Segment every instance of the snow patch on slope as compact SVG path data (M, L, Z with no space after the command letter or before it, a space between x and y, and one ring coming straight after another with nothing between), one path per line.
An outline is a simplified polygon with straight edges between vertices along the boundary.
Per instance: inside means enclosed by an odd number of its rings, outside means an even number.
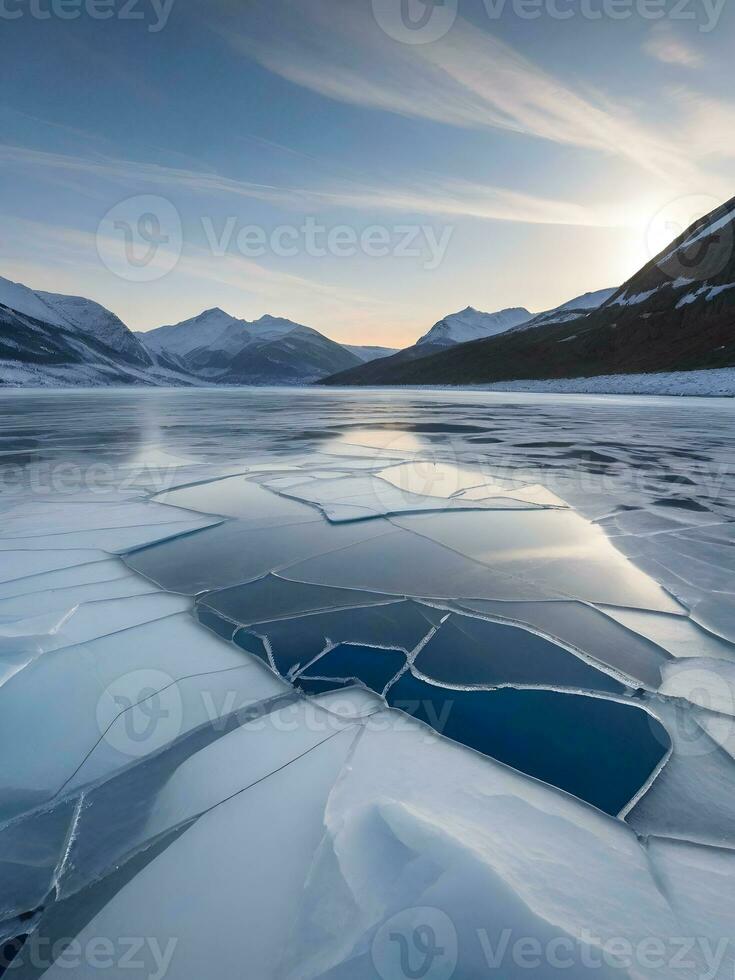
M568 301L556 308L537 314L530 320L513 329L516 332L541 326L547 326L572 322L585 316L591 311L600 307L609 301L613 295L617 292L617 288L609 288L583 294Z
M640 374L608 375L580 378L514 380L467 387L476 390L501 391L598 394L690 396L717 397L735 397L735 367L714 369Z
M94 338L109 347L143 364L150 364L150 355L135 336L116 315L95 301L82 297L38 291L34 294L41 299L58 316L87 337Z
M493 313L487 313L468 307L464 310L449 315L436 323L426 334L417 341L417 346L425 344L440 344L445 345L456 344L498 335L518 326L531 318L531 313L524 308L509 308Z
M26 316L69 329L70 325L68 320L55 310L44 300L43 295L35 292L24 285L0 277L0 304Z
M176 324L167 325L145 332L139 332L137 336L149 350L160 352L164 351L182 356L202 347L218 347L222 340L224 334L234 326L244 326L244 321L236 319L219 308L211 308L194 317Z
M618 289L615 287L585 293L563 304L556 309L558 312L570 310L588 310L597 309L610 299Z

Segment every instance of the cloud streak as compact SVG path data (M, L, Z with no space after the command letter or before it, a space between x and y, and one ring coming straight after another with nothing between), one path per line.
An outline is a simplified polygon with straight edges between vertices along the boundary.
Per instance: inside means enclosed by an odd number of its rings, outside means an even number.
M374 213L383 211L434 216L549 225L575 225L589 227L612 227L621 224L613 206L604 209L572 202L542 197L509 189L450 178L415 179L411 184L368 184L353 180L313 188L267 185L238 180L216 174L104 157L78 157L0 144L0 160L26 168L33 167L45 171L56 180L77 176L83 179L77 189L99 198L99 189L91 186L86 178L92 176L124 185L137 191L155 189L165 193L187 191L198 195L253 199L300 210L338 208Z
M688 187L701 181L701 173L681 132L672 127L669 132L642 122L630 109L594 91L572 88L496 38L460 19L440 42L422 45L402 45L385 38L366 10L369 5L334 4L323 0L312 0L308 5L282 0L279 17L263 18L246 38L229 29L223 36L244 54L292 82L339 101L457 127L503 130L601 153L633 163L657 179ZM685 58L684 48L659 42L658 56ZM270 31L275 22L280 26L277 36Z

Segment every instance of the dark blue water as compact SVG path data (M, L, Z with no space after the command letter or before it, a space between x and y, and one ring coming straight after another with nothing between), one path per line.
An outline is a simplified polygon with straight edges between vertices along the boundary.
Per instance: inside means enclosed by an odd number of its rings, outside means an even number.
M668 750L670 743L665 729L645 711L635 706L587 696L539 690L452 691L428 684L407 672L387 693L388 702L426 723L446 736L572 794L615 816L636 793Z

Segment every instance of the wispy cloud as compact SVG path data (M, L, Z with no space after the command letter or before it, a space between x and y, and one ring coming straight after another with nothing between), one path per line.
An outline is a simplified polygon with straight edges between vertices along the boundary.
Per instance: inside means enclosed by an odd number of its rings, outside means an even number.
M272 201L277 199L279 192L278 188L230 179L213 173L161 166L156 164L124 160L102 155L82 157L36 150L31 148L4 144L0 146L0 160L8 162L85 176L91 175L110 180L151 186L183 188L198 192L223 193Z
M672 92L672 98L684 120L683 133L692 155L699 159L735 158L735 103L705 95L701 92L682 86ZM733 185L731 180L725 196L732 197Z
M620 224L620 214L612 208L604 209L567 201L556 200L496 187L455 179L431 180L416 180L410 187L390 186L373 187L365 186L322 193L320 197L325 202L333 202L345 207L371 211L383 209L413 214L428 214L447 217L467 217L488 220L533 224L596 227L611 227Z
M218 288L223 287L242 304L242 309L256 307L260 313L267 311L297 319L296 309L311 310L327 322L343 319L346 324L362 323L368 331L383 327L396 313L399 319L407 313L380 298L347 287L298 275L264 265L237 253L216 255L207 249L188 243L172 272L160 281L166 296L166 323L170 321L179 291L188 296L197 292L216 297ZM32 220L12 219L4 223L0 254L1 274L39 288L57 288L49 277L60 273L80 294L90 295L114 309L116 304L106 297L117 295L123 283L108 274L99 260L98 249L106 245L98 235L82 229ZM165 269L170 268L164 246L152 261ZM181 311L181 318L200 312L201 307L187 307ZM158 326L161 321L147 320L134 326Z
M287 0L280 5L281 16L261 19L258 29L247 37L228 30L224 36L241 51L284 78L336 100L460 127L500 129L599 152L632 162L660 180L676 185L697 183L700 174L685 143L674 126L657 128L640 120L631 109L595 91L572 88L490 34L459 20L440 42L413 46L397 44L384 36L367 13L367 5L335 4L322 0L312 0L308 5ZM277 36L269 29L277 23Z
M315 211L335 207L368 212L386 211L444 217L462 217L518 223L610 227L621 223L612 206L605 209L452 178L416 178L410 183L367 184L356 180L332 181L328 187L295 187L258 184L210 173L97 156L86 158L0 144L0 160L47 171L57 180L76 176L83 178L76 187L83 193L99 197L99 188L90 185L88 177L93 176L140 190L158 189L162 192L187 191L204 197L211 195L254 199L301 210L309 208Z
M650 36L644 44L644 51L653 58L664 63L689 68L699 68L702 63L702 57L697 51L674 34L670 24L658 24L653 29Z

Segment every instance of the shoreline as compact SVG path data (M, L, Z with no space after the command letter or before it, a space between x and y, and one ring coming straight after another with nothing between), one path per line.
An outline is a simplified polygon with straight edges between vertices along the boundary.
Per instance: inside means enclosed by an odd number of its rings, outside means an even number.
M44 384L0 383L0 391L30 392L81 391L174 391L271 389L275 388L294 391L321 390L422 390L482 392L613 395L719 398L735 398L735 367L672 372L603 375L574 378L544 379L522 379L472 384L328 385L320 381L303 384L224 385L208 384L197 385L103 384Z

